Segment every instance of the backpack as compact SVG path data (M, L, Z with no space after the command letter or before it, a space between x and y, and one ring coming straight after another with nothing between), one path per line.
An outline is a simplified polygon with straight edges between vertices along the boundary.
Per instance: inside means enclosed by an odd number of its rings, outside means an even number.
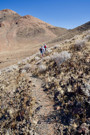
M44 48L46 48L46 45L44 45Z
M42 52L42 48L40 48L40 52Z

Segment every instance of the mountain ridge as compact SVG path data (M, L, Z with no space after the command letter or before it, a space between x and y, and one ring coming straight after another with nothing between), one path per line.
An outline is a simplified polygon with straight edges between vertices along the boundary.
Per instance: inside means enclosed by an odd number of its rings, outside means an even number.
M60 42L64 41L64 40L72 38L76 35L78 35L85 31L89 30L90 28L90 21L86 22L85 24L81 24L83 25L77 27L73 29L70 29L64 34L59 37L56 38L48 42L48 44L52 44L55 43L53 44Z

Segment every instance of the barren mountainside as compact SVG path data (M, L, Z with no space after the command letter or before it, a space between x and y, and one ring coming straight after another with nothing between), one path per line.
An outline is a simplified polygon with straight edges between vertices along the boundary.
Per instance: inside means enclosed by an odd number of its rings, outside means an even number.
M11 10L7 9L0 11L0 51L4 50L5 51L6 49L10 49L12 50L16 48L20 49L21 47L25 47L29 45L29 47L33 45L42 43L61 35L65 33L67 30L63 28L55 27L49 24L42 21L41 20L30 15L22 16L19 15L15 12Z

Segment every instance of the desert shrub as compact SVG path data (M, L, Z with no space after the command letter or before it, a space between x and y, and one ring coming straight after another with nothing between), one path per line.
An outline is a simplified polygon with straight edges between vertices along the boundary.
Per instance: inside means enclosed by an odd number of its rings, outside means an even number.
M76 40L74 47L74 50L80 51L85 45L85 40Z
M46 65L42 65L44 64L38 66L38 72L41 73L45 72L46 70Z
M52 56L52 61L53 59L56 63L58 67L65 61L71 58L71 54L66 51L62 51L61 53L57 53Z
M90 35L87 35L84 39L84 40L89 41L90 41Z

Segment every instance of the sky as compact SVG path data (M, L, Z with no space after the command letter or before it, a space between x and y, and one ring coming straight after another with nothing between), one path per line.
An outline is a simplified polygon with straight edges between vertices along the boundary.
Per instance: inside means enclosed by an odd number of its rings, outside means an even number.
M71 29L83 24L89 21L90 21L90 0L0 0L0 10L6 9L10 9L16 12L22 16L27 15L31 15L44 21L52 25L59 27L68 28L66 29Z

